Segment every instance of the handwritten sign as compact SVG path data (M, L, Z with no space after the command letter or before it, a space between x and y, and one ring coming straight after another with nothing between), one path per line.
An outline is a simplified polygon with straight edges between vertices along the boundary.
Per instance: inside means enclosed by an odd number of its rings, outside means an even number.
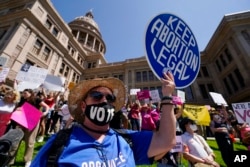
M150 95L149 90L142 90L144 91L137 92L137 96L138 100L140 100L149 99L150 97Z
M40 111L36 108L30 104L26 102L20 107L20 108L12 113L11 119L15 121L16 122L29 130L32 130L38 123L41 117L42 113L41 111Z
M176 144L171 150L171 152L183 152L183 144L181 136L176 136Z
M142 90L140 89L130 89L130 95L137 95L137 92L140 92Z
M64 87L65 79L64 77L60 77L48 74L45 79L44 83L43 84L43 88L45 88L51 91L62 91L62 92L64 91Z
M41 84L43 83L47 75L48 71L48 69L41 68L33 66L27 65L29 64L24 64L21 69L17 74L16 79L18 81L23 81L32 83Z
M239 123L245 123L245 122L250 124L250 102L246 102L242 103L232 103L232 107L234 111L236 117Z

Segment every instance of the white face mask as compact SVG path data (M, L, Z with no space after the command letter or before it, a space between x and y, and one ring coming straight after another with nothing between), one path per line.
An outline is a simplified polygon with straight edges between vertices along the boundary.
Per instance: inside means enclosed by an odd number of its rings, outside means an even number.
M190 129L192 129L194 132L198 130L197 125L196 124L193 124L189 125Z

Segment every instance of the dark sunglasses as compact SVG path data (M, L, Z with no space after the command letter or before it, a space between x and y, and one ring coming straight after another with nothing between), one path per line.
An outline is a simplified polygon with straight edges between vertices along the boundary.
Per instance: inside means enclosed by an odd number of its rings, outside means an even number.
M93 98L93 99L97 101L101 100L105 95L106 100L107 98L108 103L112 103L115 102L116 98L114 95L110 94L104 94L101 92L95 91L91 91L89 94L89 96Z

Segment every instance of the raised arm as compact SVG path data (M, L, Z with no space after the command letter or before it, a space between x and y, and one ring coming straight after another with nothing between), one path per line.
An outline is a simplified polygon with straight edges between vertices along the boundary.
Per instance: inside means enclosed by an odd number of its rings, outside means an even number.
M172 97L172 94L175 88L174 78L172 74L173 73L167 72L169 73L164 74L164 78L161 79L162 85L162 89L163 99L161 102L161 113L162 111L160 122L160 126L158 131L154 132L150 146L148 152L148 156L151 157L155 157L155 159L159 159L175 145L176 123L176 119L174 113L174 106L170 98L167 97Z

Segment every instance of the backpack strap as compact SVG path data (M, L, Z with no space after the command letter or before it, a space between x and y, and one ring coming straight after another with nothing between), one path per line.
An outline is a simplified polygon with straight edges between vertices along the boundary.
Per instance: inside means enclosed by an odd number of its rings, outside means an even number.
M64 147L70 136L73 128L69 128L71 129L66 129L60 130L57 134L53 143L49 150L48 155L47 163L47 167L57 167L58 165L58 160L64 148Z
M115 129L111 128L119 135L122 136L125 140L130 146L131 149L133 145L133 144L131 136L129 135L125 129Z

